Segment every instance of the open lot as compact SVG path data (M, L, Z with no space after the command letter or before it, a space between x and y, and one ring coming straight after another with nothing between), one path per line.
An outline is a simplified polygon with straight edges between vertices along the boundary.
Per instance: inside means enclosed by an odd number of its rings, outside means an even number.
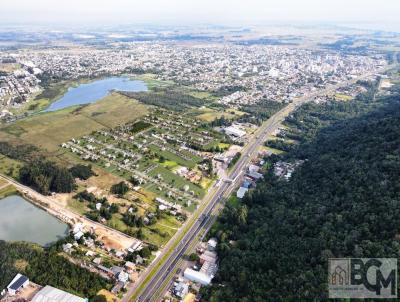
M219 110L208 108L201 108L194 111L193 110L193 114L196 114L198 118L207 122L210 122L216 119L223 117L227 119L231 119L232 120L237 118L245 114L245 113L238 110L232 109Z

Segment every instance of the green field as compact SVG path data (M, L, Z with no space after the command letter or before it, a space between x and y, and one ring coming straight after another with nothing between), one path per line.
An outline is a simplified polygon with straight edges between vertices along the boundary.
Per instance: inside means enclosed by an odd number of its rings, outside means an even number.
M210 122L214 120L222 117L233 120L245 114L246 113L233 109L220 110L216 110L209 108L201 108L193 112L197 113L197 118L207 122Z
M19 171L23 164L20 162L16 160L14 160L2 155L0 155L0 173L11 177L15 179L17 179L19 176Z
M189 168L194 168L196 165L196 163L192 161L189 161L167 150L161 150L158 146L152 145L148 148L157 154L157 156L162 156L166 159L173 162L177 163L178 165L185 166Z
M353 99L353 97L345 94L335 94L335 96L336 100L345 101L349 101Z
M204 190L198 186L186 180L163 167L157 167L150 172L149 175L155 177L160 174L163 179L163 182L170 184L179 189L183 188L183 186L188 185L189 187L189 191L193 191L201 198L204 194Z
M7 185L9 186L5 186L0 189L0 199L4 198L8 196L18 194L18 192L14 186L12 185Z
M175 84L173 81L165 81L157 80L155 74L144 74L136 76L132 79L139 80L141 80L145 82L149 90L153 90L157 88L165 88L171 86Z

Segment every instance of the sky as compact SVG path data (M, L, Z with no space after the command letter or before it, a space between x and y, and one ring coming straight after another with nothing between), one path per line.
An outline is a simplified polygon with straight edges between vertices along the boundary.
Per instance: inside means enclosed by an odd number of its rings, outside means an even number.
M183 25L203 24L238 25L249 25L270 22L318 22L364 24L371 24L382 27L392 27L400 30L400 0L244 0L95 0L0 0L0 23L28 24L32 23L53 24L63 23L68 24L95 24L111 25L127 23L133 24L140 23Z

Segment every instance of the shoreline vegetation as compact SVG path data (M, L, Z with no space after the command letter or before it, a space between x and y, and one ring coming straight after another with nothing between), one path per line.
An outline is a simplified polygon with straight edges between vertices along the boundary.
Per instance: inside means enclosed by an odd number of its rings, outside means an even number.
M107 74L94 77L84 77L79 79L58 81L45 84L41 91L32 96L28 101L17 108L13 108L11 112L19 116L23 116L27 117L32 115L41 114L55 102L64 96L70 88L75 88L82 84L87 84L110 77L126 77L131 80L139 80L144 82L150 91L160 88L167 87L174 85L173 82L154 80L154 74L138 74L120 73L122 74L110 75ZM112 94L111 90L109 94Z

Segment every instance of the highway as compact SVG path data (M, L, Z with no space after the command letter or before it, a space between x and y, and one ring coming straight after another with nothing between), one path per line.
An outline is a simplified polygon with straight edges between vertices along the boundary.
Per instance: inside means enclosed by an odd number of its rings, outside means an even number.
M145 302L153 300L157 300L159 291L163 289L163 285L171 276L175 274L177 264L181 258L195 242L197 235L201 233L210 222L212 218L211 214L224 195L233 191L239 184L241 180L240 175L245 169L257 151L258 147L264 143L268 135L271 135L281 124L287 116L293 112L296 108L318 96L322 96L333 92L340 87L344 87L371 76L375 73L382 72L394 66L388 66L383 69L375 71L374 73L366 74L360 77L337 84L296 99L292 102L269 118L256 132L242 151L242 156L228 175L231 181L220 181L220 185L212 189L205 198L205 204L204 208L200 208L198 215L194 215L195 221L181 238L177 237L181 241L174 247L173 251L168 250L168 245L165 250L166 260L161 256L156 260L157 264L153 264L144 274L135 287L131 288L121 301L125 302L132 301ZM174 238L170 241L178 240ZM154 269L158 270L154 273Z
M243 172L257 150L264 142L267 136L273 133L290 113L298 106L309 100L312 96L299 99L294 103L290 104L275 114L262 125L256 132L253 137L243 150L242 155L230 173L228 174L230 179L236 181L221 181L219 186L210 191L204 199L209 200L208 204L201 212L198 219L194 223L164 264L157 271L149 283L140 294L136 301L150 301L150 300L174 267L186 250L192 241L207 223L211 216L211 212L227 191L231 191L236 188L241 180L239 174ZM122 302L130 300L125 297Z

